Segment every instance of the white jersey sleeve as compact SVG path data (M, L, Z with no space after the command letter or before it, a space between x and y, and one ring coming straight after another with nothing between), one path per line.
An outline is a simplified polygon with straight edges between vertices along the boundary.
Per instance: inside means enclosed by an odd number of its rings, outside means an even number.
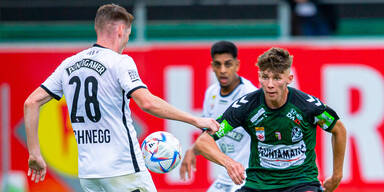
M127 94L126 94L129 98L132 92L140 88L147 88L147 86L141 81L136 65L134 61L130 56L124 55L123 59L119 64L117 70L118 82L119 80L120 85Z
M54 98L57 100L60 100L63 94L63 82L62 84L63 79L62 78L65 71L63 64L60 64L52 74L44 81L40 87L42 88ZM61 63L64 63L71 58L68 58Z

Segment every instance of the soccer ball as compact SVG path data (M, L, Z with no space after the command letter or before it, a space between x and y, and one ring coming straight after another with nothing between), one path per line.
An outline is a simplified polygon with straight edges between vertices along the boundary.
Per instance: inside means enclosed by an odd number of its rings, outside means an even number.
M179 140L171 134L167 132L162 131L158 131L151 134L146 137L141 146L145 163L147 168L152 171L158 173L165 173L169 172L175 168L180 162L181 158L181 148Z

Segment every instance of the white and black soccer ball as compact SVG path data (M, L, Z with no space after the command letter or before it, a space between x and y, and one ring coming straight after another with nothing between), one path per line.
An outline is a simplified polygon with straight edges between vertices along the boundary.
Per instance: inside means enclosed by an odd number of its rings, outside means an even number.
M180 162L182 157L181 152L181 146L179 140L170 133L162 131L158 131L151 134L146 137L141 146L145 163L147 168L152 171L158 173L165 173L169 172L175 168Z

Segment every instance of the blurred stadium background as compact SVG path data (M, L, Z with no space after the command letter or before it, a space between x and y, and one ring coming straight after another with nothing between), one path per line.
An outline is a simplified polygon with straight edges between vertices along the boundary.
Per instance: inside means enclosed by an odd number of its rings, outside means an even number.
M123 6L136 17L128 46L125 52L134 58L142 79L148 86L150 91L182 109L197 115L201 113L204 91L215 78L210 71L210 45L217 40L232 40L239 46L240 74L258 84L256 69L254 65L258 55L272 46L286 47L294 56L293 66L296 79L292 85L320 98L339 113L348 130L348 145L344 170L344 178L337 192L375 192L384 191L384 40L384 0L301 0L303 4L296 4L294 0L119 0L104 1L100 0L0 0L0 78L1 164L0 171L1 191L23 191L40 192L81 191L77 177L77 149L70 125L65 100L49 102L42 111L39 130L42 152L49 166L46 181L35 185L26 178L28 152L23 122L23 103L29 93L42 83L64 58L92 45L95 41L93 21L96 10L100 5L112 2ZM217 167L199 157L196 172L192 180L183 183L179 178L177 169L168 175L152 174L159 192L186 191L196 192L205 191L217 174ZM181 123L161 120L145 114L132 102L131 106L140 141L151 132L161 130L169 131L179 138L185 151L199 134L196 129ZM321 181L332 173L332 155L329 135L319 131L318 137L317 156Z

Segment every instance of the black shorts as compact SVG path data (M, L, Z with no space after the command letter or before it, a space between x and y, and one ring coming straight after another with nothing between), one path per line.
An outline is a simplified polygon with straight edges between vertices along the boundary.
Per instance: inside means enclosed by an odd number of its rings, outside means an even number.
M322 187L319 182L312 182L308 183L303 183L288 187L276 189L266 190L261 190L253 189L245 186L235 191L238 192L322 192L324 191Z

